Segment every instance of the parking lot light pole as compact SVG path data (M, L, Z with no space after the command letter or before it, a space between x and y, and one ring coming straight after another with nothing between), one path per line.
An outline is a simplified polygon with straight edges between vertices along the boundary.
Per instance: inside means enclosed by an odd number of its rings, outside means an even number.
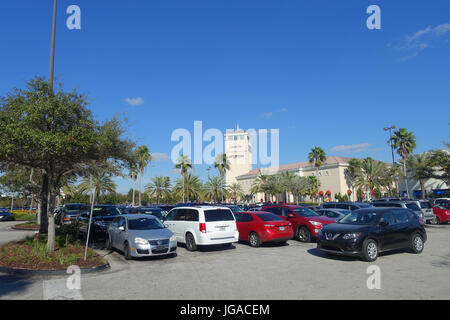
M56 25L57 5L57 0L54 0L53 11L53 15L52 36L51 45L50 66L49 83L50 87L50 91L53 91L54 73L54 65L55 49L55 45Z

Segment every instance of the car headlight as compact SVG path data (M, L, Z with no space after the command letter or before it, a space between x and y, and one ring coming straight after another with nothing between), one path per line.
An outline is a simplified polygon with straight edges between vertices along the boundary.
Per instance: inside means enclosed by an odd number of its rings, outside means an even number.
M170 242L174 242L178 240L177 239L175 235L173 235L172 237L171 235Z
M348 240L352 239L356 239L360 237L359 236L362 234L360 233L351 233L349 234L345 234L343 237L343 239Z
M322 223L314 221L310 221L308 222L315 226L322 226Z
M134 240L135 244L139 244L143 245L148 244L148 241L146 239L140 238L135 238Z

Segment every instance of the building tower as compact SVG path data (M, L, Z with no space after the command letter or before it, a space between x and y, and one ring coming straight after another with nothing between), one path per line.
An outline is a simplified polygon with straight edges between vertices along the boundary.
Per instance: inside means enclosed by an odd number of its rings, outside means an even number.
M226 173L225 181L227 186L237 182L236 177L240 176L249 172L252 170L252 154L251 150L250 137L249 133L242 131L238 125L236 130L225 134L225 153L230 164L230 169Z

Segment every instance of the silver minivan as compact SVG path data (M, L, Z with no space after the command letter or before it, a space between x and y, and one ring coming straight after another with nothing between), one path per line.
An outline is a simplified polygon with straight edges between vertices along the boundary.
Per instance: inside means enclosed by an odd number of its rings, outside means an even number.
M423 211L424 216L424 220L428 223L436 224L436 217L433 211L433 208L431 202L427 200L418 200L422 213Z

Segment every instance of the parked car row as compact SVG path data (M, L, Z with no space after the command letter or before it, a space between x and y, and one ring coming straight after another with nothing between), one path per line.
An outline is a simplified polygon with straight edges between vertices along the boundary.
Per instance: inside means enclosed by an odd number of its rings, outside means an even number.
M417 201L389 199L389 201L377 201L370 203L325 203L318 208L313 208L302 205L268 204L246 209L236 205L223 205L197 204L173 206L167 213L162 206L140 207L118 207L111 205L94 205L90 230L93 238L105 240L108 249L114 248L123 252L126 259L158 255L176 254L178 244L184 244L189 251L197 250L199 246L220 245L226 248L239 241L247 242L251 247L258 247L265 243L283 244L292 238L301 242L315 241L319 250L328 254L358 256L368 261L374 261L381 252L401 248L407 248L416 253L422 253L427 237L424 225L426 217L432 223L431 212L438 223L450 221L450 201L442 201L433 206L429 201ZM90 206L73 204L64 206L63 223L77 222L81 233L86 236L89 229ZM78 211L76 217L71 213Z

